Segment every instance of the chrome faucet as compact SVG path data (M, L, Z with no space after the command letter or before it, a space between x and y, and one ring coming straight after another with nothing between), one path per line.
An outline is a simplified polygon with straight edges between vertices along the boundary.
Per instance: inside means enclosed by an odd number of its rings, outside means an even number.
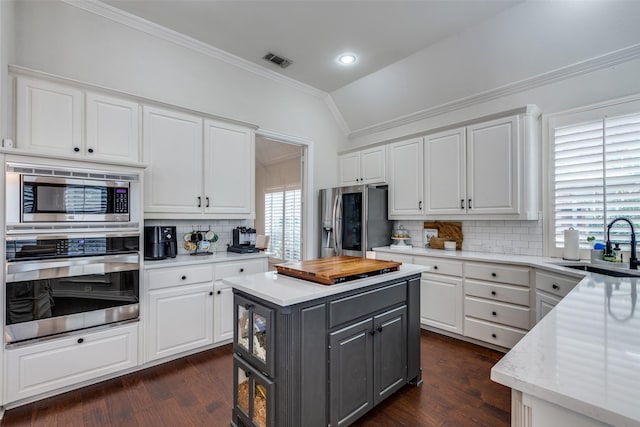
M622 217L615 219L608 224L607 229L607 238L605 251L605 255L611 255L612 251L610 237L610 231L614 223L618 221L624 221L628 223L630 227L631 231L631 250L629 262L630 264L630 269L637 270L640 263L638 262L636 250L636 240L634 227L632 223L629 219Z

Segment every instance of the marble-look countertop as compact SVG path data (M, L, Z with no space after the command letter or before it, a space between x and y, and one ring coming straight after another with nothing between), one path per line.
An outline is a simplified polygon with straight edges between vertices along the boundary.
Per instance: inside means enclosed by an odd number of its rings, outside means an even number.
M260 258L267 258L267 255L262 252L258 253L241 254L231 252L222 251L207 255L200 255L196 256L186 255L177 255L176 258L169 258L161 260L143 260L143 270L149 270L157 268L174 267L211 263L237 261Z
M506 386L615 426L640 426L640 406L638 388L640 384L640 307L635 309L640 278L617 278L590 273L506 355L492 368L491 379Z
M356 280L334 285L324 285L283 275L274 271L243 276L238 276L221 279L222 281L236 289L283 307L362 288L384 281L389 281L419 274L429 269L428 267L410 264L403 264L398 271Z
M569 269L557 264L566 264L572 262L556 258L417 248L398 250L382 247L375 251L446 258L468 261L495 262L527 266L583 277L576 287L549 313L537 324L492 368L491 379L508 387L614 426L640 426L640 304L636 307L640 278L618 278ZM607 268L623 268L627 266L606 265Z

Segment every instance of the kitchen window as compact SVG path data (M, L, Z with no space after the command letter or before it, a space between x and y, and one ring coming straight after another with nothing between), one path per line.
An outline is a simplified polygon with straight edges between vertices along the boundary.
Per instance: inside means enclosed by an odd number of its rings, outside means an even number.
M286 187L284 188L270 189L265 194L265 234L270 236L268 251L272 253L270 257L288 261L301 259L301 189L298 187Z
M587 250L593 245L585 239L591 235L601 242L606 241L606 227L614 218L627 217L636 225L636 232L640 231L640 99L636 98L617 101L606 104L553 115L545 119L549 165L548 202L546 229L548 255L561 257L564 244L564 230L572 227L580 231L581 248ZM620 222L611 229L611 241L620 242L623 249L629 250L629 227Z

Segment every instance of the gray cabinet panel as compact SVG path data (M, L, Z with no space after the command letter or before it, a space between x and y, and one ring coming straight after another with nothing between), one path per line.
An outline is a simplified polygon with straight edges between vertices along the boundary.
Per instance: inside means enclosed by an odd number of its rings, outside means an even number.
M396 391L406 383L407 377L406 349L407 339L406 318L407 310L406 305L374 317L374 391L374 405L378 403Z
M326 357L327 341L326 318L326 303L301 309L301 355L300 360L301 368L301 386L304 392L300 394L301 406L302 426L309 427L315 427L326 426L327 388L327 368Z
M405 281L387 286L347 297L330 302L330 327L332 328L341 324L381 310L387 307L401 303L405 301L407 297Z
M372 323L372 319L367 319L332 333L329 338L330 344L329 356L330 370L330 426L341 426L348 425L373 407L373 381Z

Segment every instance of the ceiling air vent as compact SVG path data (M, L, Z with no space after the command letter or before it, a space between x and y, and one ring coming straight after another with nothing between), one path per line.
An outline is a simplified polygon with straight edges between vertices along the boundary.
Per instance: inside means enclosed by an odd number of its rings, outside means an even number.
M294 62L290 60L272 53L268 53L262 58L277 65L282 68L286 68Z

